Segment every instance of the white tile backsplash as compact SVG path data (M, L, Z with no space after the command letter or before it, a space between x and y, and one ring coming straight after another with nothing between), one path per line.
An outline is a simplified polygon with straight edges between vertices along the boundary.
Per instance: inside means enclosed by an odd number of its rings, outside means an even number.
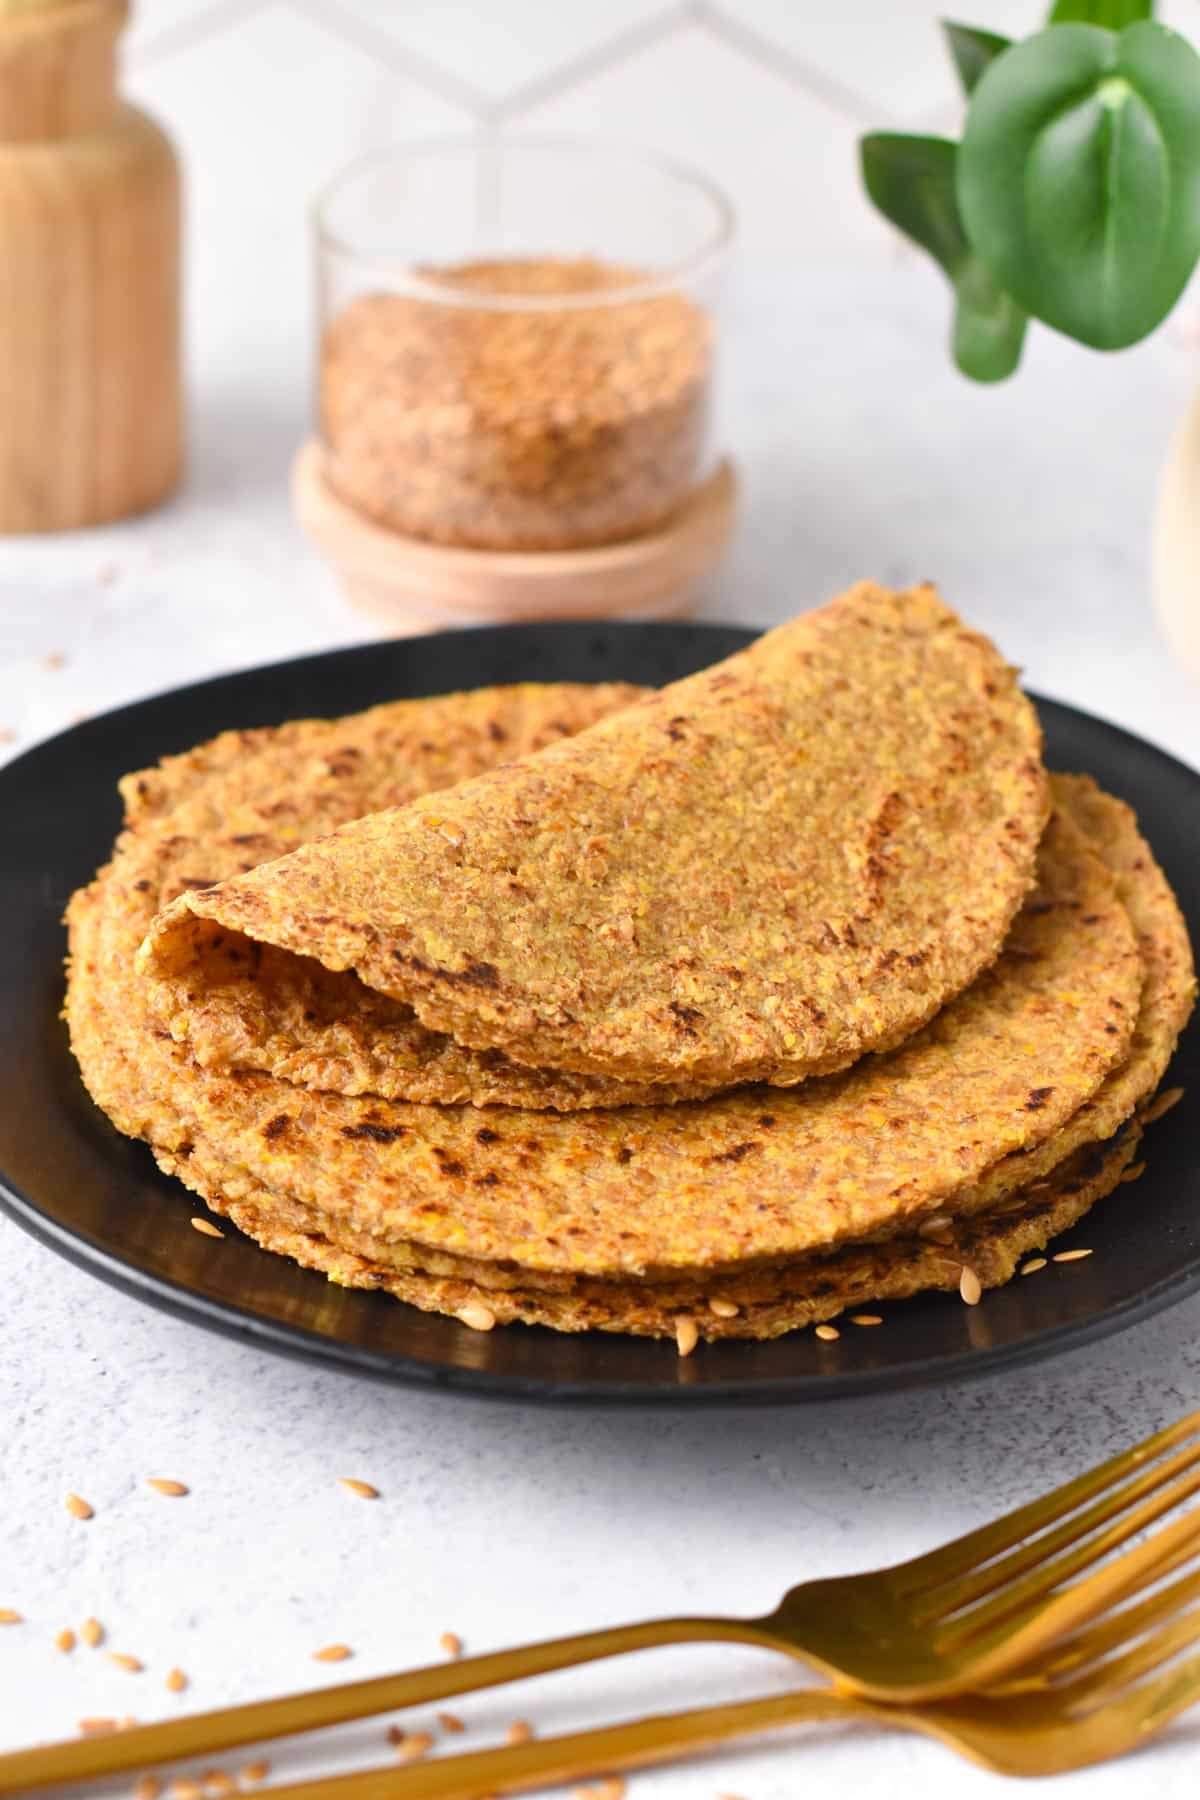
M727 187L739 210L743 251L785 258L895 253L896 239L871 210L858 185L856 139L870 125L952 130L960 107L937 19L945 11L1014 36L1035 27L1049 0L952 0L944 8L918 0L139 0L126 42L132 90L174 129L188 160L194 252L193 288L204 292L195 316L205 330L221 330L233 307L253 302L249 274L205 269L204 223L213 208L237 210L244 221L247 253L280 256L306 283L304 205L325 178L367 146L476 127L595 133L645 144L689 159ZM1200 0L1161 0L1158 16L1200 41Z
M887 246L891 236L859 194L855 123L817 94L795 85L765 62L751 59L700 24L688 25L531 109L522 120L532 129L624 137L703 167L720 181L732 198L739 217L739 245L746 251L772 254L876 251Z
M505 101L530 85L561 77L580 60L619 46L630 33L681 14L684 8L671 0L505 0L403 0L397 5L382 0L330 0L332 5L386 36L397 47L452 75L488 101Z

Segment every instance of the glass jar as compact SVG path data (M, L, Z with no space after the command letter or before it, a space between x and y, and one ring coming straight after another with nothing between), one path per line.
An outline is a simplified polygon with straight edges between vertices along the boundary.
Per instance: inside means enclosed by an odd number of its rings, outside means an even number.
M722 194L702 176L649 153L588 141L477 138L430 143L368 156L334 179L316 205L320 324L318 410L325 479L339 499L390 532L438 546L514 552L577 550L643 538L669 525L712 470L716 292L732 229L732 213Z

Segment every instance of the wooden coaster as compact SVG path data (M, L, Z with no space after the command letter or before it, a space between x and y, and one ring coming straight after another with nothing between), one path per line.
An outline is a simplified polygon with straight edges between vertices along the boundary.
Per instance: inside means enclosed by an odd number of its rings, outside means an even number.
M724 459L667 528L656 534L614 545L564 552L511 553L442 547L405 537L373 523L337 497L324 479L321 446L311 438L299 450L292 469L292 497L300 525L335 567L349 600L394 635L411 635L457 625L528 620L616 617L667 618L687 615L699 601L701 584L717 564L733 529L738 485L732 464Z

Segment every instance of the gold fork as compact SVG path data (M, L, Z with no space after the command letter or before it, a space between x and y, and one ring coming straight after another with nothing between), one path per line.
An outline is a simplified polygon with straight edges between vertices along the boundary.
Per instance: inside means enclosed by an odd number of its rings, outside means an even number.
M888 1705L825 1688L667 1715L512 1747L480 1751L399 1769L381 1769L273 1788L270 1800L476 1800L479 1795L509 1795L672 1761L753 1735L815 1721L861 1722L929 1735L985 1768L1016 1777L1062 1774L1118 1757L1141 1745L1200 1698L1200 1656L1163 1668L1200 1639L1200 1610L1190 1607L1200 1594L1200 1573L1194 1573L1071 1639L1064 1650L1030 1666L1024 1679L1005 1691L919 1705Z
M930 1554L875 1572L813 1582L791 1589L774 1612L759 1619L678 1618L614 1628L131 1729L110 1737L61 1743L0 1756L0 1794L88 1779L333 1725L654 1646L703 1641L731 1641L779 1650L862 1695L896 1703L947 1697L998 1684L1054 1645L1160 1580L1200 1547L1200 1510L1175 1519L1118 1556L1112 1554L1200 1490L1200 1417L1197 1412L1048 1495Z

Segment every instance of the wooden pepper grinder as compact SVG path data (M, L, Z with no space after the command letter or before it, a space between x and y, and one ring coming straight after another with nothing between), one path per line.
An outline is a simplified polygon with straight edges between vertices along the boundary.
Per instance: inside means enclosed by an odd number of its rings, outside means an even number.
M97 524L143 510L164 498L177 484L181 462L179 291L180 186L177 159L168 138L148 116L122 101L116 89L115 52L128 13L127 0L0 0L0 533L49 531Z

